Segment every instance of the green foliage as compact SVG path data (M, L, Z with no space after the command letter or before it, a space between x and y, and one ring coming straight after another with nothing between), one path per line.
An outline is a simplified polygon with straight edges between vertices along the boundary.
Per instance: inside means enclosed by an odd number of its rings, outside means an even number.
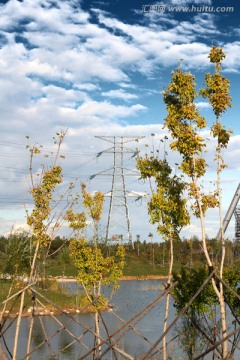
M83 205L87 210L88 215L92 218L94 222L99 222L102 214L103 208L104 196L101 192L97 192L92 196L84 189L86 189L86 185L84 184L81 185L82 191L83 201Z
M80 233L86 226L86 216L84 212L78 213L75 214L72 209L68 209L70 210L67 210L65 218L69 223L69 227L73 229L74 231L75 232Z
M208 276L209 272L207 268L202 267L198 269L188 269L183 267L178 275L175 271L173 274L173 281L178 281L177 286L173 289L174 299L174 307L180 312L200 287ZM216 294L212 286L212 282L210 280L197 297L193 303L190 307L190 311L194 311L198 314L202 314L204 313L209 314L213 305L218 305L218 299ZM223 274L223 279L234 291L240 295L240 275L239 270L231 267L225 267ZM240 305L239 300L232 292L225 288L224 290L225 302L228 301L235 313L239 316L240 314Z
M230 287L240 296L240 274L238 269L230 267L225 267L224 270L223 274L223 278ZM238 317L240 316L240 302L238 298L230 291L229 291L226 287L224 291L225 301L229 302L233 310Z
M69 221L69 227L73 229L74 233L78 236L70 241L69 249L70 251L70 257L78 271L77 279L80 284L83 285L88 297L91 301L96 310L102 307L103 301L100 293L102 284L112 284L114 289L118 289L118 280L122 277L124 264L124 246L119 246L114 256L104 255L101 249L98 245L97 236L97 225L101 218L103 207L104 195L98 191L93 195L92 195L86 191L86 186L83 184L81 185L83 201L83 205L86 209L87 213L93 221L94 225L94 244L90 245L84 236L79 236L86 226L86 217L85 213L74 214L72 210L68 212L66 219Z
M190 300L197 291L208 276L209 274L207 268L202 267L198 269L188 269L183 267L179 274L173 272L173 281L178 281L177 286L173 289L174 299L174 306L179 313ZM190 308L199 313L209 313L212 305L217 304L216 294L213 289L211 282L208 282L193 303Z
M137 169L140 169L142 179L150 178L149 179L153 178L156 184L156 190L152 190L152 196L148 204L148 211L150 215L150 222L153 224L157 223L158 225L157 229L160 234L163 235L164 239L168 239L170 235L177 237L181 228L189 223L189 215L186 206L186 199L182 198L186 185L177 175L171 176L172 170L167 161L152 157L148 158L139 158L137 161Z
M229 92L230 81L220 74L222 60L226 57L222 49L217 47L212 47L209 56L211 62L215 64L215 71L212 75L208 72L205 76L205 83L206 87L199 92L204 98L208 98L210 104L212 105L215 116L218 118L222 115L222 113L226 111L227 107L231 107L231 97L229 96L230 90Z
M36 239L36 241L39 241L41 246L46 246L50 243L50 238L46 231L46 226L45 222L49 217L51 213L51 205L52 195L57 186L62 182L62 168L59 166L52 166L49 170L43 173L42 181L31 189L30 192L33 198L35 205L31 215L27 215L27 223L32 229Z
M5 241L5 248L4 253L1 257L1 270L2 274L8 274L16 276L17 275L21 275L25 274L29 271L30 267L30 243L33 238L24 232L16 234L11 234Z
M197 95L195 88L195 78L191 73L187 72L184 73L179 67L176 72L172 71L172 78L167 90L163 93L163 99L167 106L167 110L168 114L165 120L166 127L170 130L172 138L175 139L170 145L173 150L177 150L183 157L183 161L181 169L184 173L192 178L195 176L199 177L204 175L206 168L205 160L200 157L203 150L206 145L203 138L199 134L199 130L203 129L206 125L206 120L202 117L200 115L194 101ZM196 163L196 156L200 159Z
M33 160L34 156L41 153L41 146L37 147L35 146L31 147L28 145L29 150L31 155L30 158L30 173L31 177L32 185L30 192L34 201L34 208L30 215L27 210L27 223L31 228L35 237L35 241L40 244L40 248L42 247L46 247L50 245L51 239L48 234L47 230L49 223L52 210L53 196L54 192L59 184L61 184L62 180L62 167L57 164L58 154L62 142L65 135L65 133L61 133L57 134L58 138L58 142L54 139L54 143L58 143L58 148L57 153L54 164L47 169L46 170L42 164L42 173L38 181L34 182L33 177L33 172L32 168Z
M84 285L87 290L91 290L95 285L101 283L106 285L113 284L114 289L118 289L118 281L122 276L122 270L124 266L124 248L121 246L119 246L115 255L116 256L110 256L104 257L102 253L101 249L89 246L84 238L72 240L70 244L70 256L73 261L78 271L78 282L83 285Z

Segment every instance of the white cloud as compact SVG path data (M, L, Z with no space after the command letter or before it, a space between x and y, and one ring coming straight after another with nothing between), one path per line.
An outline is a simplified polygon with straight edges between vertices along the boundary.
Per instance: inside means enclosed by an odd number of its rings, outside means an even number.
M23 2L11 0L0 7L0 25L3 38L0 51L0 78L1 96L0 100L2 137L6 141L12 142L14 146L4 147L1 170L3 179L1 183L1 193L10 198L19 198L22 190L21 182L28 169L28 155L24 154L23 147L18 148L18 143L24 144L24 136L29 135L33 140L49 147L50 141L55 132L63 127L69 129L65 144L65 150L72 151L66 163L66 174L70 176L76 175L86 180L89 174L112 165L112 158L108 158L103 164L97 163L94 154L106 146L95 139L94 135L125 136L146 136L152 133L163 135L167 132L162 129L162 125L153 124L159 114L153 119L148 107L148 98L144 97L144 103L117 105L111 102L112 98L127 101L138 99L139 90L144 95L157 92L147 77L156 75L155 71L161 69L162 76L168 68L179 64L180 58L184 59L183 67L194 70L209 66L208 53L210 47L204 43L207 36L210 44L211 37L219 33L212 15L201 14L195 15L187 21L181 22L176 18L163 16L160 20L153 23L130 24L102 11L95 11L99 22L80 8L81 2L56 0L56 7L50 6L51 0L27 0ZM239 42L225 44L224 49L227 54L224 70L233 72L239 70ZM237 160L240 154L238 137L233 137L229 146L230 151L226 153L226 162L230 163L229 171L235 172L239 167ZM6 227L12 222L18 223L19 214L12 212L13 205L4 203L4 207L9 207L4 216ZM170 152L167 144L169 160L175 163L178 159L175 153ZM201 0L180 2L182 4L204 4ZM153 113L158 111L160 103L152 102ZM90 158L86 155L74 156L79 151L92 154ZM206 103L198 102L198 108L207 109ZM135 145L144 149L145 139ZM109 101L101 101L100 95L107 97ZM18 42L16 35L21 35L22 44ZM133 125L136 120L144 125ZM204 0L205 5L210 4L210 0ZM21 23L21 34L17 32ZM214 170L212 161L209 169ZM208 152L213 152L211 144ZM10 213L12 218L6 218ZM130 165L134 167L133 160Z
M172 5L176 5L177 7L177 5L182 6L191 4L202 5L210 5L212 4L212 0L170 0L170 1Z
M240 42L238 41L235 42L226 44L223 48L224 51L226 55L226 57L224 61L224 70L226 70L229 72L239 72L240 70L239 58L240 50Z
M114 99L121 99L127 101L135 99L136 99L139 97L135 94L129 93L121 89L117 89L119 90L111 90L107 92L102 92L101 95L107 97Z
M206 102L196 102L195 105L200 109L211 109L212 108L210 104Z
M97 90L100 88L96 85L91 83L83 83L81 84L75 84L74 87L81 90L92 91Z

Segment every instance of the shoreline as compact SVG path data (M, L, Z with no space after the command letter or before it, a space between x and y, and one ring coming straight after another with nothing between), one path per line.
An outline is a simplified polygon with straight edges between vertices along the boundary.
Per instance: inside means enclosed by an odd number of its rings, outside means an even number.
M64 313L74 315L90 313L94 313L90 305L86 307L82 308L78 308L72 307L66 309L66 305L62 310L63 311L59 311L51 305L44 308L40 307L34 311L35 315L40 316L53 316L60 315ZM154 275L148 275L144 276L124 276L118 281L135 281L156 280L167 280L168 276ZM58 283L71 282L77 282L77 277L69 277L65 276L63 277L50 277L49 280L57 281ZM10 318L14 318L18 316L18 312L13 310L10 313L7 309L2 315L3 319ZM22 314L22 318L31 317L33 309L34 308L30 307L25 309ZM109 305L108 310L112 307Z
M145 276L124 276L118 281L127 281L136 280L140 281L147 280L165 280L169 277L168 276L158 275L147 275ZM55 277L51 279L58 281L56 282L76 282L77 280L77 278L73 277Z

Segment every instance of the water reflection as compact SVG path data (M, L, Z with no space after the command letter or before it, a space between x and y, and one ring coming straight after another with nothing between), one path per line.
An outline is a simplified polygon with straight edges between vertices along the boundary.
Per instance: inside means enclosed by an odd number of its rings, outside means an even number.
M41 322L37 316L34 322L32 342L32 349L44 342L45 337L44 330L48 336L55 334L51 339L49 346L45 343L31 355L31 360L41 360L50 359L52 354L56 355L55 359L68 360L77 360L87 351L86 347L92 348L93 344L93 335L85 331L84 327L80 327L76 322L70 320L64 316L56 316L60 324L52 317L46 316L41 318ZM124 281L120 282L120 288L113 296L111 303L114 304L113 312L104 312L103 317L104 321L107 325L110 334L116 331L123 323L120 319L121 318L127 321L131 318L158 296L162 293L161 282L157 280L149 280L147 281ZM153 343L160 337L162 333L165 305L165 300L162 301L134 326L138 334L131 331L127 332L128 326L124 331L125 335L120 340L120 332L114 337L120 348L130 354L135 358L141 355L149 349L149 344L146 339ZM21 323L18 354L18 359L23 358L26 353L27 345L27 340L31 318L24 318ZM93 319L91 314L75 314L73 318L93 330ZM171 356L176 359L185 359L178 343L176 341L174 346L171 344L172 351ZM65 288L67 287L69 292L77 294L83 290L74 282L64 283ZM6 341L9 348L13 349L15 330L12 326L9 332L8 330ZM169 324L174 319L175 315L174 306L170 304ZM110 351L102 358L105 360L113 358ZM103 292L107 297L112 289L105 287ZM102 327L101 332L102 337L107 338L103 328ZM75 343L71 333L80 340ZM171 339L175 334L172 332L167 339ZM106 345L102 347L103 351L106 349ZM142 333L145 339L139 335ZM4 345L1 340L2 349ZM91 359L90 355L87 359Z

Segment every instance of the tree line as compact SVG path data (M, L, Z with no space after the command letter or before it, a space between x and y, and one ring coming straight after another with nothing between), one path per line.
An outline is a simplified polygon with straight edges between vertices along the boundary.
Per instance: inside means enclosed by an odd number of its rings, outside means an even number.
M2 274L17 275L23 275L29 272L31 260L34 251L35 241L34 236L25 231L22 231L17 233L13 233L7 236L0 236L0 270ZM163 269L167 268L170 260L170 242L167 240L163 242L159 242L146 240L141 241L141 236L137 235L134 242L123 244L126 257L131 256L130 261L133 257L140 262L143 260L149 263L149 270L151 273L151 267L158 267ZM193 237L173 240L175 261L178 267L192 268L196 269L204 264L204 254L200 239L196 236ZM52 263L59 261L63 264L71 264L74 266L72 261L69 256L69 241L64 237L56 236L50 246L49 253ZM239 242L226 239L226 260L225 265L239 269L240 267L240 244ZM221 247L218 241L214 237L207 240L207 246L213 262L218 262L221 257ZM117 245L112 243L108 243L103 239L99 239L99 247L105 255L116 252ZM91 239L88 246L93 247L93 242ZM59 252L56 251L61 248Z

